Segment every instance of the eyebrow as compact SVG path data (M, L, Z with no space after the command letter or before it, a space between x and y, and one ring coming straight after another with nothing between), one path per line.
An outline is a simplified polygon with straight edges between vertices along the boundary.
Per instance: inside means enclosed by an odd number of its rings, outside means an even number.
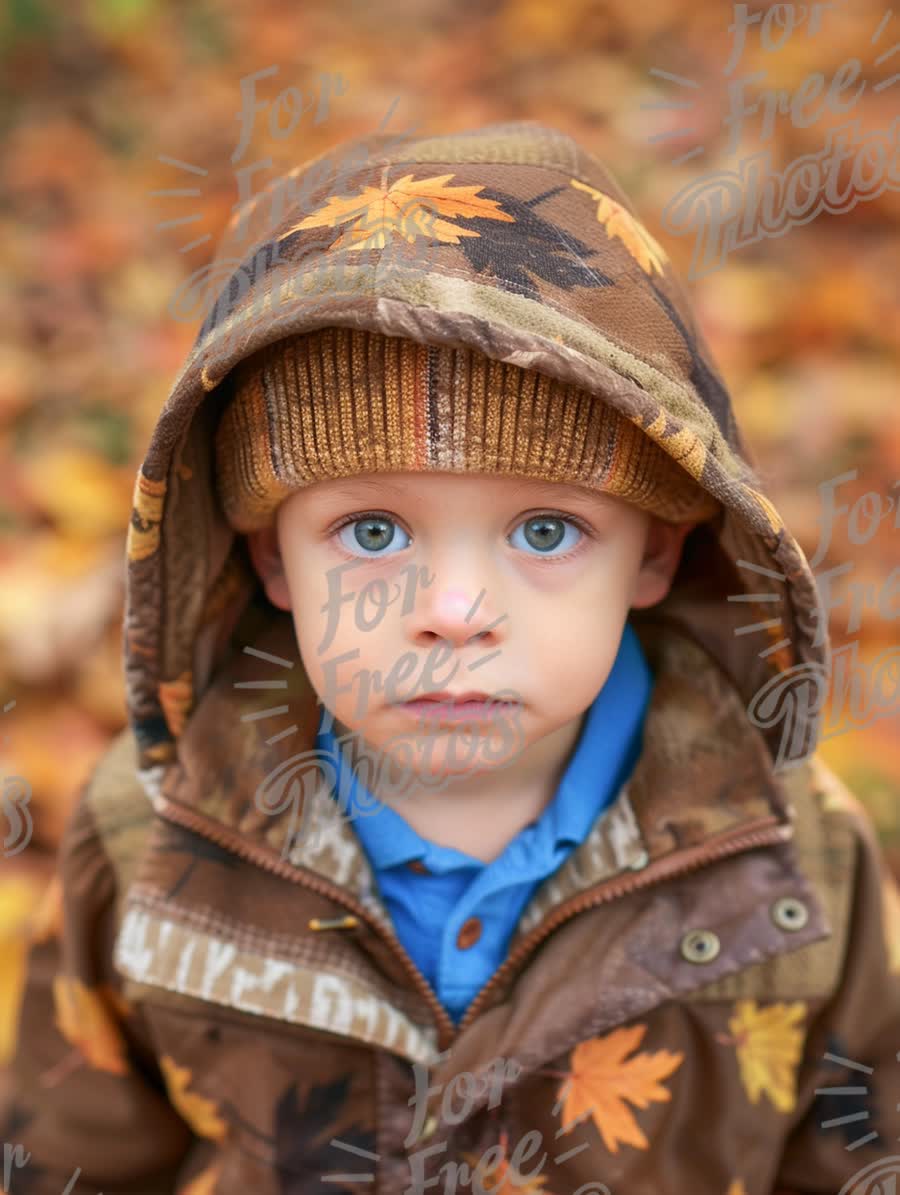
M517 497L526 491L533 492L538 492L549 499L554 498L561 503L578 502L596 505L613 506L614 502L613 498L606 492L572 484L558 484L536 480L513 487L512 494Z
M374 497L385 494L392 495L397 498L408 496L408 488L380 479L357 480L341 485L332 485L328 491L329 496L338 497L351 501L359 497L368 494Z
M537 480L529 480L516 485L509 491L515 501L527 493L548 501L555 500L563 504L572 503L588 506L612 507L615 503L613 498L605 492L571 484L559 484ZM392 483L386 478L354 480L342 485L334 485L329 491L329 496L351 501L366 495L373 497L388 495L401 499L410 497L409 487Z

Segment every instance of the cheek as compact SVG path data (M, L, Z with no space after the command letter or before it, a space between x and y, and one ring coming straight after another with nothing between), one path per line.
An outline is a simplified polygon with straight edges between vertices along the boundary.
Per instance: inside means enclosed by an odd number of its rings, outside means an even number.
M537 682L558 685L574 705L592 700L607 678L615 660L628 612L628 602L623 577L614 571L594 570L561 583L558 573L531 586L528 600L519 604L515 638L530 663L528 670Z
M323 660L327 657L342 654L347 648L345 642L346 607L341 613L341 617L336 621L329 621L327 588L324 582L319 580L317 573L309 573L310 578L291 587L291 601L296 641L301 659L312 683L317 687Z
M637 548L622 537L609 537L591 542L586 550L572 558L554 563L521 564L514 588L525 600L543 604L558 611L564 606L576 616L611 604L615 606L621 605L638 568L634 558Z
M540 634L530 636L525 649L528 661L527 671L539 685L553 686L574 705L583 704L593 698L602 686L615 660L623 627L623 619L612 620L594 609L589 618L578 618L568 609L564 619L555 614L552 621L545 620Z
M376 676L387 676L394 661L385 644L384 623L369 629L359 620L367 614L357 601L336 602L320 567L313 580L291 590L295 635L301 661L310 683L321 699L328 695L327 703L348 726L358 717L359 696L369 684L377 691Z
M510 590L512 606L519 610L530 626L541 626L546 637L565 642L591 635L600 627L623 617L626 610L628 577L611 553L596 551L587 559L577 559L551 567L535 567Z

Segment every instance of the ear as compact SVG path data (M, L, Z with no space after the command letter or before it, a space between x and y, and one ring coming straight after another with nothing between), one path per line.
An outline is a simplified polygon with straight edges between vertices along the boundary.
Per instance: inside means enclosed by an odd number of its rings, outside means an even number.
M632 608L641 608L653 606L664 599L668 593L680 561L685 538L699 523L693 522L673 525L651 515L641 568L636 578L631 603Z
M291 609L291 596L283 566L276 525L274 521L263 529L247 533L246 538L254 569L262 581L268 598L277 608L288 611Z

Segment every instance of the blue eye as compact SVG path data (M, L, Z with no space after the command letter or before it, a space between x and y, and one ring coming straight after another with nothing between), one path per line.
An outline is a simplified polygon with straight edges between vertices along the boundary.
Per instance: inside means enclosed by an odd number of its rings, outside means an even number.
M363 558L394 555L394 551L385 551L392 543L398 552L409 546L410 538L394 519L381 513L355 517L341 525L335 532L344 550ZM574 519L547 514L529 517L521 522L508 540L515 548L531 548L540 556L551 557L564 555L578 545L585 533ZM514 536L524 527L525 545L514 542ZM396 543L398 532L407 542Z
M564 545L563 550L555 555L561 555L575 547L580 540L583 534L578 525L571 520L551 515L539 515L530 517L522 522L516 530L525 528L525 537L529 546L535 548L540 555L548 556L565 540L566 527L573 530L578 538ZM513 543L514 532L510 539ZM514 543L513 546L522 546Z
M394 520L382 515L374 515L355 519L343 525L338 531L340 542L345 549L363 556L388 555L395 554L382 550L395 540L395 533L399 530L401 535L406 535ZM353 542L348 542L343 533L353 530ZM400 544L399 551L409 545Z

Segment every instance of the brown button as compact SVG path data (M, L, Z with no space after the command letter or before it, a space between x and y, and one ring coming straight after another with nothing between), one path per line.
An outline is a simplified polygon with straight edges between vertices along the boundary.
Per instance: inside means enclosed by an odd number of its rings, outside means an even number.
M409 861L407 865L409 870L422 874L430 874L426 865L420 859L416 859Z
M457 937L457 946L461 949L467 949L476 943L481 935L482 927L482 923L480 918L474 916L467 919L461 927Z

